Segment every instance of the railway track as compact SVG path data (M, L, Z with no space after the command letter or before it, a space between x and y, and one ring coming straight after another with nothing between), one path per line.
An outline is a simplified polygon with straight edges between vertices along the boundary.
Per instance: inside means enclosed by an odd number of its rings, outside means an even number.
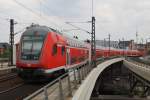
M19 85L23 83L23 80L18 77L17 74L18 73L9 73L11 74L6 74L4 77L4 75L0 77L0 94L8 91L14 88L19 86Z
M16 75L18 74L13 72L12 73L8 73L1 76L0 77L0 100L21 100L27 96L34 92L42 87L48 83L29 83L25 82L20 78Z
M45 85L46 85L46 83L42 84L44 83L37 83L39 84L35 83L37 84L33 83L32 84L30 83L31 84L25 83L23 83L11 89L7 90L0 94L0 99L3 100L21 100L31 94Z
M16 73L16 69L9 69L7 70L0 70L0 77L12 74L12 73Z
M144 65L149 65L150 67L150 61L148 61L141 59L138 57L131 57L128 59L130 59L139 63L146 64Z
M0 83L3 82L7 81L11 79L13 79L17 77L17 74L15 73L10 73L5 75L4 75L0 77Z
M21 84L17 84L17 85L5 90L1 91L0 90L0 94L2 94L10 91L14 89L19 87L25 83L19 83Z
M0 77L0 82L0 86L4 86L2 85L1 85L2 83L6 84L7 81L9 82L7 83L8 85L10 80L12 82L17 82L13 80L18 80L16 81L20 80L20 81L13 86L9 88L6 89L6 88L3 90L0 89L0 99L3 100L21 100L26 97L33 93L34 92L41 88L47 84L48 84L48 82L44 83L27 83L19 79L15 74L13 75L14 74L10 75L6 76L8 77L4 76L6 77ZM100 61L98 61L97 64L102 62Z

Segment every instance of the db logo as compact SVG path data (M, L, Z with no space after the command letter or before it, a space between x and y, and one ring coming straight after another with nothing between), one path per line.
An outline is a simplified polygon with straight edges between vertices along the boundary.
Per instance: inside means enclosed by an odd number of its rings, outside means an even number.
M32 66L30 65L32 64L27 64L28 67Z

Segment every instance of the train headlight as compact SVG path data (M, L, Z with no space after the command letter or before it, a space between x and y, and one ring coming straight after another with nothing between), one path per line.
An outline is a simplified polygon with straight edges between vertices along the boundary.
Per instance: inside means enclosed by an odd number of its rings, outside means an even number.
M27 64L27 67L31 67L31 64Z

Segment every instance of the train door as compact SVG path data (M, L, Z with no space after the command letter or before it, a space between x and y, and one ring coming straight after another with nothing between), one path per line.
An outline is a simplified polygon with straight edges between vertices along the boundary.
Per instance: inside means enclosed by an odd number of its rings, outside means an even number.
M66 48L66 64L67 66L70 65L70 48Z

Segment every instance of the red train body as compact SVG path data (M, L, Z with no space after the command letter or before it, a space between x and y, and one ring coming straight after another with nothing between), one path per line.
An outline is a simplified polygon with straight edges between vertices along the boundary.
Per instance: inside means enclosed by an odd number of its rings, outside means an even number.
M16 65L18 69L18 74L23 78L35 77L44 76L48 76L55 72L63 72L68 68L72 67L72 65L77 64L79 64L83 62L87 62L89 58L89 54L90 48L89 44L77 41L78 40L68 38L64 36L60 33L55 30L48 27L44 26L35 25L28 28L23 34L20 41L17 56L17 60ZM128 56L141 56L143 55L140 51L126 50L126 51L114 49L115 50L109 50L100 48L96 50L96 58L104 57L117 56L125 55Z

